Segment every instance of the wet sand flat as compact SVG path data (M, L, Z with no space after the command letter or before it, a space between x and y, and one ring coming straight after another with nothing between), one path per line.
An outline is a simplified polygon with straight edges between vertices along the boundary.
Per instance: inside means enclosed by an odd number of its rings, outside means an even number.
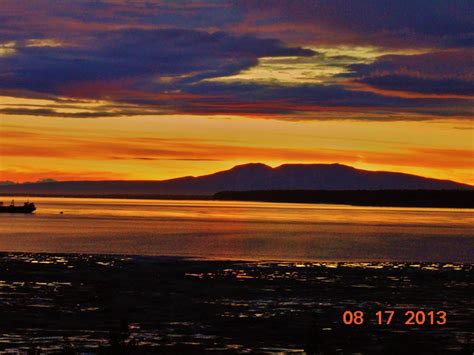
M474 300L470 296L474 288L473 264L411 263L383 262L372 263L296 262L263 262L196 260L172 257L142 257L72 254L2 253L0 257L0 350L4 353L41 349L41 353L78 354L85 351L91 354L114 353L144 354L149 353L286 353L345 353L377 354L382 352L427 354L472 353L474 342L472 323L474 316ZM404 325L406 310L446 311L448 321L443 325ZM344 325L342 317L345 310L364 311L364 325ZM376 325L375 312L387 309L397 311L391 325Z

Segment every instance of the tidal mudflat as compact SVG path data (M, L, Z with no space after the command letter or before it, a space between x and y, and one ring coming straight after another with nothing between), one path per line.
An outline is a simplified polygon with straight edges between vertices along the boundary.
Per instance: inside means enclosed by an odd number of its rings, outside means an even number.
M474 345L472 322L474 318L474 300L471 296L474 288L473 264L370 262L258 262L187 259L174 257L146 257L67 254L2 253L0 257L0 349L2 354L25 353L101 354L192 353L343 353L378 354L382 352L429 354L472 353ZM401 316L407 309L424 311L443 310L448 315L445 325L405 325ZM357 326L344 325L342 318L344 310L362 310L366 316L364 324ZM385 309L396 310L396 315L391 325L376 325L375 312Z

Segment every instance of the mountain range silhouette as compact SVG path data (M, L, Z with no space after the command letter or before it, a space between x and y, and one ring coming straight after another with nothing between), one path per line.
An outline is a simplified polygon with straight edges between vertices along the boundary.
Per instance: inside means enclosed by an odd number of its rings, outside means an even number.
M57 195L62 196L87 195L95 196L104 195L130 196L173 195L190 195L197 196L210 195L222 191L275 190L417 190L421 189L430 190L473 190L474 186L447 180L442 180L395 172L361 170L346 165L336 164L285 164L274 168L260 163L252 163L236 166L230 169L212 174L195 177L190 176L160 181L55 181L6 185L0 186L0 194Z

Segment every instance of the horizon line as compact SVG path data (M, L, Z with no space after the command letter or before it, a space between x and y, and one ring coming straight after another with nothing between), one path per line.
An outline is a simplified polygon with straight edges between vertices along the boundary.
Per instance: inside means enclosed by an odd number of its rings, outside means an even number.
M118 179L96 180L92 179L76 180L59 180L48 177L32 181L19 182L7 180L0 181L0 186L19 185L35 184L58 183L87 182L161 182L187 178L197 178L204 177L231 170L240 167L250 166L254 165L263 166L272 170L280 168L284 166L312 166L316 165L323 166L338 166L345 167L359 171L379 173L389 173L413 176L429 179L456 183L474 188L474 185L464 182L460 182L455 180L438 178L404 172L388 170L373 170L358 168L351 165L336 162L330 163L285 163L273 166L262 162L250 162L248 163L238 164L226 169L216 171L211 173L200 175L192 175L178 176L173 178L157 180Z

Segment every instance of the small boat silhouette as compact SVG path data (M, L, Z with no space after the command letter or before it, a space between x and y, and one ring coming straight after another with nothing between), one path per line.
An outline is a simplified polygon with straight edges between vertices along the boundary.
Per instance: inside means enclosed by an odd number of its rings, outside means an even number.
M3 202L0 202L0 213L33 213L36 209L35 203L25 202L23 206L15 206L14 201L13 199L9 206L3 206Z

